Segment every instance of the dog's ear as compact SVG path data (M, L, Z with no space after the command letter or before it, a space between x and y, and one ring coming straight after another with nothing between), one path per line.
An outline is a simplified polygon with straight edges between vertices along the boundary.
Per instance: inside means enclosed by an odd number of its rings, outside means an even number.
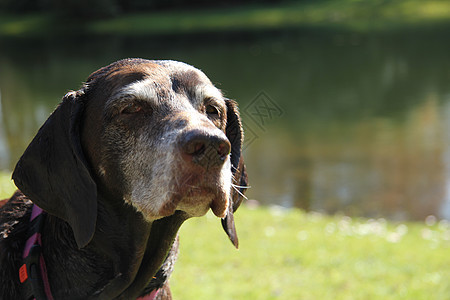
M73 231L75 239L79 248L86 246L92 238L95 230L97 215L97 192L96 185L91 176L83 152L80 140L80 129L83 110L82 91L68 93L64 98L61 103L42 126L18 162L12 176L17 187L37 205L47 212L68 222Z
M236 101L226 99L227 111L227 118L226 135L231 144L231 165L233 177L233 183L234 187L231 193L230 202L228 207L227 214L222 220L222 225L224 229L234 246L238 249L238 239L234 221L234 217L233 213L237 210L241 203L245 189L248 183L248 179L242 154L243 136L243 129Z

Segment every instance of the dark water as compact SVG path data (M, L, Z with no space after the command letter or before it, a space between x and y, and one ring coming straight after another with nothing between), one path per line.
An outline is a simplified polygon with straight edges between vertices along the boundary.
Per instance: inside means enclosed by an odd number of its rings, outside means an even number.
M305 31L213 36L182 36L127 38L119 37L82 37L50 38L46 40L0 39L0 169L11 169L38 128L67 91L78 88L92 71L117 59L128 57L181 60L199 67L230 97L239 100L246 130L245 153L252 187L248 193L249 199L256 199L264 204L274 204L332 213L339 212L356 216L381 217L400 220L420 220L431 214L450 219L450 41L448 32L438 31L363 35L351 33Z

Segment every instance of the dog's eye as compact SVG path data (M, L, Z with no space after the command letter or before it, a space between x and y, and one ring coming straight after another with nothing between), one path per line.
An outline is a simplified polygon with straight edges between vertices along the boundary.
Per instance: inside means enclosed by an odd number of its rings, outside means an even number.
M132 114L140 112L142 109L143 108L139 105L135 103L130 103L121 110L121 114Z
M217 108L212 105L207 105L205 108L206 113L209 115L214 116L218 116L219 114L219 112Z

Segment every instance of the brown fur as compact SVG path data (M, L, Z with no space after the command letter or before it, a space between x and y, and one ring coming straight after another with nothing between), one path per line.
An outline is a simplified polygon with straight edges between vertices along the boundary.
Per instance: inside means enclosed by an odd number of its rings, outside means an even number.
M59 106L41 128L19 161L13 174L13 179L20 190L6 202L0 201L0 299L22 299L23 287L19 284L18 275L33 202L48 212L42 231L43 255L46 261L51 289L55 299L134 299L160 288L158 299L172 299L167 279L172 272L178 249L177 231L187 218L203 215L210 207L218 217L222 217L222 225L233 243L237 246L237 237L232 216L242 200L240 194L231 188L232 184L244 186L248 183L241 152L243 134L236 103L224 98L201 71L182 63L170 61L151 61L139 59L129 59L114 63L93 73L81 89L67 94Z

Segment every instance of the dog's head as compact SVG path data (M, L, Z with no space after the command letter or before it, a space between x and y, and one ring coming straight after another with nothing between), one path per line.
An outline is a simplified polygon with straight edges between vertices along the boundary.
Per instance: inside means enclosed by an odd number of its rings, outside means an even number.
M95 230L97 215L97 192L107 199L118 199L134 207L149 222L174 214L178 210L184 211L188 216L202 216L211 208L215 215L222 218L224 227L233 242L237 247L233 218L233 213L241 202L239 187L247 184L246 175L241 153L243 134L236 103L223 97L221 93L201 71L184 63L172 61L151 61L139 59L129 59L114 63L91 74L86 83L79 91L68 93L59 106L42 127L19 161L13 174L16 185L38 205L50 213L68 222L72 228L79 247L85 246L91 239Z

